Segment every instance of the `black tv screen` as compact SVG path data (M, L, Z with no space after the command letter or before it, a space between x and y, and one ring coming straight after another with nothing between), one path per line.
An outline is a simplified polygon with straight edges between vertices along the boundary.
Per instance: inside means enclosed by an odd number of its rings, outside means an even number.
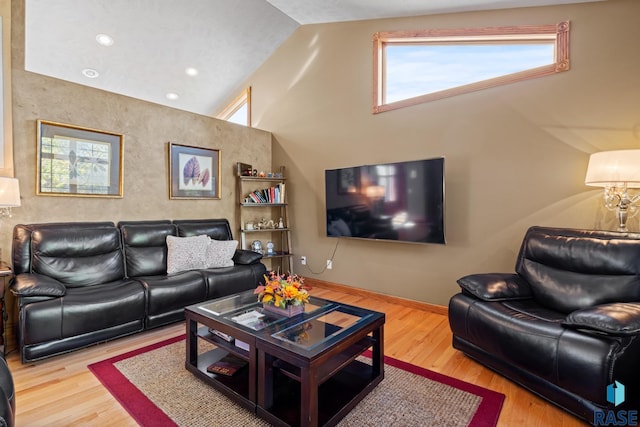
M325 170L326 232L327 236L423 243L445 244L444 215L444 157L430 159Z

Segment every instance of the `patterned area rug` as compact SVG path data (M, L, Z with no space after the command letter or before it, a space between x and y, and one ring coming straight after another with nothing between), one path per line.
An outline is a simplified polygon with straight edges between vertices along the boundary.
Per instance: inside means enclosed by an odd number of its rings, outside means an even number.
M185 369L185 340L180 336L90 365L89 368L103 384L141 426L194 426L266 426L270 425L251 412L241 407L197 378ZM406 363L389 357L385 357L385 379L351 411L338 425L343 427L384 426L495 426L504 400L502 394Z

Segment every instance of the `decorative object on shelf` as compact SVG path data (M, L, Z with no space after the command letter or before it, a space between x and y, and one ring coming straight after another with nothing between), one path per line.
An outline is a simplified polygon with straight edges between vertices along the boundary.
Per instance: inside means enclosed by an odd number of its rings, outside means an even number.
M220 199L220 150L202 148L169 143L169 190L170 199L198 199L202 198L215 199Z
M11 217L11 208L21 206L19 184L18 178L4 177L0 177L0 217L3 216Z
M608 151L591 154L584 184L591 186L604 187L604 202L606 209L615 210L619 225L618 231L628 232L626 224L628 219L636 215L640 206L640 193L633 195L628 193L628 188L640 188L640 149L622 150Z
M281 229L285 228L283 220L282 216L281 218L280 216L278 224L278 228Z
M251 248L254 252L263 253L263 249L262 242L259 240L254 240L251 245Z
M275 228L275 223L273 219L270 219L262 218L258 223L257 229L271 229Z
M41 120L37 120L37 132L36 195L123 198L123 153L124 135L122 134ZM64 169L66 173L59 173Z
M269 255L274 255L275 253L274 247L274 243L271 241L267 241L266 246L266 254Z
M252 165L239 162L237 162L236 171L237 176L252 176Z
M247 222L245 226L245 229L248 230L254 230L255 228L255 226L253 222Z
M305 285L302 277L295 275L281 275L271 270L269 273L264 275L265 284L259 286L255 289L254 293L258 295L258 301L262 302L264 309L276 312L289 317L304 312L304 304L309 302L308 286Z

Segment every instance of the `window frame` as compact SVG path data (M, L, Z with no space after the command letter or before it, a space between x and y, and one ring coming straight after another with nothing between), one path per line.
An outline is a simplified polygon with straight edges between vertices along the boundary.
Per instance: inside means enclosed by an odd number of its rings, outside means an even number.
M566 71L570 70L569 47L570 21L564 21L557 24L545 25L491 27L452 29L436 29L409 31L405 30L398 31L376 32L373 36L373 110L374 114L480 90ZM435 44L469 42L502 42L509 41L528 42L541 40L555 40L555 62L551 64L447 89L389 103L385 102L386 90L385 49L388 44Z

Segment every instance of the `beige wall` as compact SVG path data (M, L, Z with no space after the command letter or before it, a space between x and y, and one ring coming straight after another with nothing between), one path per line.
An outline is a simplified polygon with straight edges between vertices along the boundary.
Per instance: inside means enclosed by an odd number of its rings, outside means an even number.
M523 232L531 225L589 228L613 228L613 217L599 205L601 192L583 185L589 154L600 150L637 147L640 139L640 51L635 46L640 37L640 3L636 0L610 0L585 4L307 26L300 27L251 79L254 125L274 133L273 163L286 165L289 172L288 193L292 204L293 248L298 255L307 255L310 269L295 263L297 272L306 276L445 306L450 296L457 291L456 279L471 272L512 271ZM380 114L371 115L372 69L372 33L383 30L548 24L571 20L571 68L568 72ZM422 245L325 238L324 169L383 162L422 159L437 156L446 157L446 246ZM319 273L337 246L332 270ZM630 222L630 228L638 230L638 217Z
M268 170L271 164L271 135L267 132L236 125L210 118L149 103L24 71L24 0L13 0L12 5L12 43L13 123L15 162L15 172L20 181L22 206L13 210L13 218L2 218L0 234L4 258L8 259L11 241L11 231L14 224L59 221L163 219L192 218L228 218L236 230L237 202L234 172L236 162L241 161ZM36 119L42 119L115 132L124 134L124 197L120 199L35 196L36 136ZM221 200L170 200L168 193L168 141L176 143L221 150Z

